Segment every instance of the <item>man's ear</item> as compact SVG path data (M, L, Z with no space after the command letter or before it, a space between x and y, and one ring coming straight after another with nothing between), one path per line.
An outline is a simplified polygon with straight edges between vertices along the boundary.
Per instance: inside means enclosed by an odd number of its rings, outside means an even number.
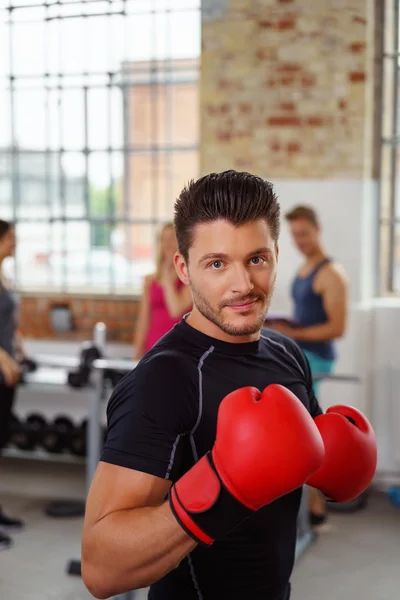
M276 259L278 263L279 255L279 245L277 242L275 245L275 249Z
M189 285L189 280L188 269L187 264L182 254L176 252L173 259L174 264L177 275L184 285Z

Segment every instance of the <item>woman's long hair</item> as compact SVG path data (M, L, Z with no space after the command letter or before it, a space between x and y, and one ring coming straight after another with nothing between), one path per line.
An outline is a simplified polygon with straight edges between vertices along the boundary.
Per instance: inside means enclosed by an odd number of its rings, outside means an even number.
M9 231L13 226L13 224L9 222L1 220L0 221L0 239L9 232Z
M174 226L172 222L168 222L163 225L158 235L157 243L156 256L156 266L155 277L157 281L161 281L162 271L162 267L164 258L162 244L162 238L163 234L167 229L172 228L174 229Z

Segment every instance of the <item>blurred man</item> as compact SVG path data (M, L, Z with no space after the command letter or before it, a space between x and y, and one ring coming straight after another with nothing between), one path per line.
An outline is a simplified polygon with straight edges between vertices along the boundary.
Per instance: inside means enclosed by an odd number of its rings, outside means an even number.
M343 336L346 327L348 307L348 292L347 279L342 267L328 255L323 245L319 220L314 210L306 206L297 206L285 215L295 245L305 259L292 282L291 292L294 305L293 326L283 322L271 323L271 327L287 335L296 341L306 355L313 374L330 374L333 370L337 356L334 341ZM322 524L326 519L325 504L321 496L313 490L310 496L311 521L313 525ZM318 398L318 381L314 380L314 392Z

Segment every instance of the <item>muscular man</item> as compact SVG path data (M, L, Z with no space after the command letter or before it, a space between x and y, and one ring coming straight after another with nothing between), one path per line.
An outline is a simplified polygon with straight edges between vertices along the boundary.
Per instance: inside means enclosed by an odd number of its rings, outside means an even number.
M336 358L335 340L344 334L347 320L348 303L347 279L342 267L328 256L322 242L320 225L316 213L311 207L297 206L286 214L293 240L300 253L304 256L304 260L292 283L292 296L294 307L294 327L281 323L272 323L271 326L295 340L303 350L308 360L312 373L330 374L333 370ZM320 494L312 490L309 496L310 500L310 517L313 525L319 525L325 522L326 518L325 504ZM318 398L319 386L318 381L313 381L314 392Z
M333 414L323 414L313 393L310 369L302 351L292 340L274 331L260 334L274 287L277 270L279 226L279 205L270 182L249 174L230 171L206 176L184 188L175 205L175 227L179 250L173 259L179 279L192 290L193 309L146 354L135 369L117 385L108 404L108 433L103 453L88 496L82 543L82 577L89 591L99 599L150 586L150 600L242 599L245 595L253 600L289 600L290 580L295 554L297 519L303 484L310 481L335 501L344 501L369 485L375 468L376 450L372 428L361 414L346 407L332 409Z

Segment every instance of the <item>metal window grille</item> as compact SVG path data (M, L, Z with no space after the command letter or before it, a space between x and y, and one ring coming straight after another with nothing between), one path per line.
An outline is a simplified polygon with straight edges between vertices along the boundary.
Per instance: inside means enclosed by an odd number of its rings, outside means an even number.
M17 255L11 264L17 285L23 290L52 290L65 293L87 290L109 293L140 292L143 276L153 268L156 237L161 223L171 220L174 199L187 180L198 175L198 91L201 17L199 0L13 0L0 11L0 158L0 219L14 220L17 230Z
M400 158L399 63L400 54L399 37L399 0L386 0L382 5L383 11L382 19L383 25L382 49L381 122L380 181L380 256L379 267L380 279L378 283L381 293L398 294L400 290L400 181L398 175L400 167Z

